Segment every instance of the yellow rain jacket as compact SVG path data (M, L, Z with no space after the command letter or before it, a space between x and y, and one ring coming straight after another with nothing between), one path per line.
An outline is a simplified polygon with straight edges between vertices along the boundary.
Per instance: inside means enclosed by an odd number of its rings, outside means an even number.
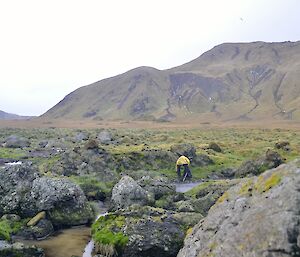
M180 156L177 161L176 164L176 166L179 165L187 164L190 165L190 160L185 156Z

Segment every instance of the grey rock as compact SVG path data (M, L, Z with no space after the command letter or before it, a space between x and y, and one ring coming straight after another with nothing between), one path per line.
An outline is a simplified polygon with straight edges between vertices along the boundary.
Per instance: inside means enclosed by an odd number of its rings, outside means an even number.
M112 136L110 132L106 130L102 131L98 134L98 137L97 137L100 143L105 144L109 144L112 140Z
M177 154L179 158L179 156L183 155L189 158L194 158L196 155L196 148L191 144L179 144L171 146L170 151Z
M216 152L222 152L222 150L220 146L216 143L215 142L211 142L208 147L208 149L211 149Z
M18 256L27 257L45 257L45 253L44 253L43 249L35 247L36 246L25 246L24 244L20 243L14 243L12 244L5 241L0 241L0 257L20 257Z
M191 160L191 165L194 166L194 165L199 166L206 166L214 163L214 162L209 156L202 154L198 155L197 155L192 159Z
M34 226L30 227L26 227L17 232L17 237L23 238L27 240L37 239L38 240L44 239L51 235L54 231L54 228L51 222L52 221L50 221L46 219L42 219Z
M87 134L83 132L80 132L76 134L74 138L75 140L75 142L79 142L83 141L88 140L89 137L88 134Z
M243 177L257 175L261 174L263 172L268 169L275 168L284 162L283 161L282 157L276 152L271 150L268 150L264 156L255 160L250 160L243 163L235 172L235 176L238 177Z
M130 206L134 204L142 205L148 205L154 202L154 196L150 193L144 189L132 178L128 176L123 176L120 181L113 187L111 200L112 204L112 209L119 209Z
M20 148L29 147L30 145L30 141L27 139L23 137L16 135L11 135L5 139L4 146L8 148Z
M288 164L282 165L275 169L268 170L258 177L246 178L223 194L223 195L209 211L207 216L194 227L192 232L186 239L183 247L177 256L180 257L214 256L227 257L270 257L293 256L300 256L300 239L299 235L300 227L300 219L299 215L300 209L300 159Z
M80 187L76 185L72 182L66 179L58 179L47 177L41 177L37 170L32 165L24 164L4 168L0 173L0 214L5 214L14 213L23 217L32 217L41 211L46 211L54 226L64 226L84 224L88 222L92 217L92 211L88 204L85 196Z
M281 149L285 151L289 151L291 150L290 143L287 141L279 141L281 142L276 142L275 144L275 148L277 149Z
M156 257L161 256L172 257L176 255L183 243L185 232L184 226L186 227L190 224L195 225L192 221L196 218L190 214L184 215L164 210L163 209L146 206L134 205L128 208L119 210L104 217L102 217L100 221L96 222L96 226L99 229L108 224L109 229L115 233L120 232L128 237L128 243L121 249L117 249L118 253L118 256L129 257L135 256L136 257ZM118 225L113 220L115 219L119 220ZM119 225L122 218L123 224ZM197 216L196 221L200 218L196 213ZM112 222L109 225L108 222Z
M14 222L22 220L20 219L22 218L18 215L14 214L6 214L1 217L2 220L7 220L12 221Z
M156 200L160 198L169 194L175 194L176 192L176 188L174 184L170 183L167 178L161 177L156 177L152 178L149 176L144 176L139 180L137 181L139 185L147 191L153 193L154 197Z

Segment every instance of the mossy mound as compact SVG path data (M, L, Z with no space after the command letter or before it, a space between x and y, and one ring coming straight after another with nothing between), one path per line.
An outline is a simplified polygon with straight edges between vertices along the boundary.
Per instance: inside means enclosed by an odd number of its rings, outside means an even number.
M190 213L178 213L164 210L164 209L147 206L132 205L129 208L116 211L98 219L92 226L92 234L97 246L98 253L108 256L122 256L124 257L135 256L139 257L144 256L154 257L159 256L164 256L168 257L175 256L183 243L186 230L197 223L202 217L202 215Z

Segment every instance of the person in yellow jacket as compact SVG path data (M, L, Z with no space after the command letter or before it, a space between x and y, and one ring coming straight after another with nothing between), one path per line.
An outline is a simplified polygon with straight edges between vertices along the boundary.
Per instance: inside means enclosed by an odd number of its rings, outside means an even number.
M190 169L189 170L190 161L187 157L182 155L182 156L179 157L176 162L176 167L177 171L178 179L181 180L181 169L182 165L184 169L183 180L183 181L187 178L191 178L192 176Z

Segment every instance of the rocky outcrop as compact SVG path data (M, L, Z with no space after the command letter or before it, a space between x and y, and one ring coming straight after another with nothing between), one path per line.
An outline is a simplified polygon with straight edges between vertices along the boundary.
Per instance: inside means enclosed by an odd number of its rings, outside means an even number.
M222 150L220 146L216 143L215 142L211 142L208 147L208 149L210 149L216 152L222 152Z
M14 243L12 244L5 241L1 241L0 239L0 257L21 257L19 256L26 257L45 257L44 251L40 248L39 248L32 246L25 246L24 244L20 243Z
M178 145L173 145L170 149L171 152L175 153L179 156L183 155L189 158L194 158L196 155L196 148L191 144L176 144Z
M280 141L275 143L275 148L277 149L281 149L285 151L290 151L291 149L290 143L287 141Z
M270 150L268 150L264 156L255 160L250 160L243 163L235 172L235 176L238 177L243 177L257 175L261 174L263 172L268 169L275 168L284 162L281 156L277 152Z
M282 165L275 169L269 170L257 177L246 178L223 194L209 211L207 217L202 220L194 227L192 232L185 240L184 246L176 257L218 256L222 257L238 257L242 256L253 257L263 257L300 256L300 238L299 234L300 228L300 193L300 161L297 160L289 164Z
M93 226L92 231L93 237L96 243L98 253L105 255L109 249L110 256L134 257L154 257L161 256L172 257L176 255L182 245L186 230L189 226L193 226L202 216L198 214L181 214L147 206L141 206L135 205L125 209L119 210L99 219Z
M190 195L191 199L180 201L176 203L177 210L180 212L196 212L200 213L204 216L206 216L209 210L216 202L222 194L226 191L231 187L237 184L240 181L236 179L237 180L221 180L204 182L199 185L186 193L187 198Z
M98 134L98 137L97 137L100 143L103 144L109 144L112 140L112 136L110 132L106 130L102 131Z
M44 219L39 220L36 224L32 226L26 227L21 228L16 234L16 236L22 238L32 240L32 239L37 240L45 239L46 238L52 234L54 233L54 228L51 221L47 219L44 218Z
M119 209L127 207L132 205L135 204L142 205L140 206L148 205L154 202L154 195L150 193L141 187L135 180L128 176L125 176L121 178L121 179L114 187L112 191L112 195L111 199L112 205L112 209Z
M50 219L54 226L67 226L83 224L87 223L92 217L92 210L88 204L85 196L79 186L66 179L59 179L47 177L41 177L37 170L32 166L27 164L8 167L1 170L0 175L0 215L8 213L12 213L20 215L22 218L35 216L38 213L45 210L49 219Z
M174 195L176 192L176 188L174 184L170 183L171 182L167 179L163 177L156 177L152 178L149 176L144 176L139 180L137 181L139 185L147 191L152 193L154 196L154 197L156 200L162 197L170 194Z
M4 143L3 146L9 148L22 148L30 146L30 141L27 139L23 137L16 135L12 135L6 138Z

